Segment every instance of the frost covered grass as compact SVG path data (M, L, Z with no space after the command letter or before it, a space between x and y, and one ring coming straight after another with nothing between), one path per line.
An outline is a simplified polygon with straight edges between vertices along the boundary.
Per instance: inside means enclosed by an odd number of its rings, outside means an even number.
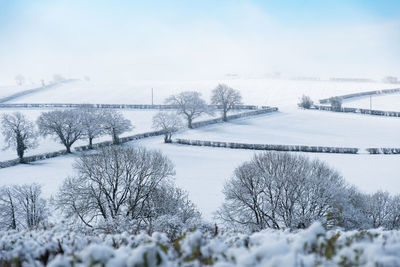
M145 233L135 234L125 232L120 234L97 234L93 232L82 233L57 227L46 230L15 232L17 231L0 232L0 248L2 252L0 258L0 265L5 266L101 266L199 266L203 265L226 266L398 266L400 262L399 246L400 242L400 231L385 231L380 229L361 231L353 231L327 230L319 223L315 223L307 229L294 232L278 230L265 230L251 234L244 234L236 232L201 232L197 230L189 231L176 239L171 240L164 234L155 232L151 236Z

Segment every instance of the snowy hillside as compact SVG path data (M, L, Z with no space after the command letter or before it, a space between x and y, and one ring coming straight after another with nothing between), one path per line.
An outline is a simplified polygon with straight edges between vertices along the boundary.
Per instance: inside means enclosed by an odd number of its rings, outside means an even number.
M370 98L371 97L363 97L359 98L351 99L344 101L343 106L348 107L354 107L358 108L369 109L372 105L372 109L378 110L391 111L400 111L400 94L389 94L387 95L375 95Z
M393 84L371 83L343 82L321 81L302 81L270 79L238 79L222 80L186 81L178 81L156 82L151 81L143 82L137 82L130 84L119 83L110 84L91 82L76 82L63 85L52 90L41 92L16 99L11 103L87 103L144 104L151 104L151 90L153 87L154 97L154 104L162 104L167 96L182 91L200 91L206 100L210 99L211 90L216 87L219 83L225 83L234 88L240 90L243 96L244 103L256 105L285 106L292 106L298 103L299 99L303 94L308 95L316 101L319 99L333 96L364 91L391 88L397 87Z

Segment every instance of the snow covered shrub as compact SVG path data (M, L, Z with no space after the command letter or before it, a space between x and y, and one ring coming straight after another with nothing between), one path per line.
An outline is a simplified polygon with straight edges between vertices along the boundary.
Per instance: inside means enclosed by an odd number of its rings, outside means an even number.
M72 223L80 223L88 227L102 230L106 232L118 232L125 231L136 232L145 229L151 232L153 227L157 228L162 216L174 216L179 220L177 233L181 232L183 228L193 220L200 219L200 214L187 197L185 192L175 187L172 181L172 177L175 173L172 162L160 152L148 150L144 148L124 147L113 146L102 149L94 153L82 154L74 165L77 175L64 181L55 199L55 205L65 216L66 220Z
M233 177L226 183L224 189L225 201L219 211L217 217L227 225L250 231L257 231L267 228L281 229L285 228L294 229L307 227L315 221L321 221L326 225L336 224L334 215L338 214L342 205L343 194L346 188L342 177L335 171L329 168L323 163L317 160L311 161L306 157L280 152L264 152L254 156L252 160L243 164L235 170Z
M45 223L48 213L46 206L46 201L40 197L41 193L41 186L37 184L31 184L29 185L23 185L19 186L17 185L0 187L0 230L17 229L33 229L37 228Z
M300 107L305 109L309 109L313 106L313 102L309 96L303 95L299 104L297 105Z
M331 106L332 110L336 111L340 111L342 106L342 98L340 97L331 97L329 100L329 102Z
M295 231L268 229L248 235L232 232L210 236L199 231L187 232L174 241L169 240L165 235L160 233L132 235L127 233L115 234L84 234L66 230L60 227L47 230L33 231L0 231L0 266L49 266L53 267L116 266L201 266L207 265L220 266L301 266L309 267L314 266L400 266L399 248L400 238L400 231L385 231L381 229L361 231L351 231L327 230L319 223L314 223L309 228Z

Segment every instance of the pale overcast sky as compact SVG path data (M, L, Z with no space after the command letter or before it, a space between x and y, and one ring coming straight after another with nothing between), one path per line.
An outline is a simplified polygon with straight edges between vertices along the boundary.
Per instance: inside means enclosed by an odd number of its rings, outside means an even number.
M264 74L278 71L288 75L328 76L380 78L386 75L400 76L400 1L350 0L326 1L230 1L221 0L185 1L113 1L93 0L89 1L67 0L0 0L0 83L12 82L16 74L20 73L35 80L58 73L71 77L81 77L88 74L93 79L105 79L127 81L141 80L196 79L218 78L228 73L237 73L243 76Z

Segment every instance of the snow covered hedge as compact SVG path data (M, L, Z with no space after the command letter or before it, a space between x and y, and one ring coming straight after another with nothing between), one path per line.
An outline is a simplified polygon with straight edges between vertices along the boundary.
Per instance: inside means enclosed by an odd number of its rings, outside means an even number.
M50 266L54 267L81 266L104 266L125 267L132 266L199 266L203 265L224 266L363 266L400 266L400 231L371 230L365 231L352 231L346 232L338 230L326 231L320 223L315 223L307 229L294 232L270 229L248 235L234 232L210 234L197 231L191 231L187 232L175 240L169 240L166 235L158 232L148 235L144 233L134 235L127 233L109 235L90 233L85 234L57 228L47 230L19 232L14 231L0 232L0 266Z
M342 99L347 99L364 96L374 95L385 94L398 93L400 92L400 88L395 88L397 89L388 89L369 91L363 92L350 94L338 96L336 96ZM327 99L322 99L318 101L322 104L326 104L329 103L330 98L325 98Z
M257 144L237 143L229 142L207 141L198 140L180 139L176 139L175 142L179 144L199 146L222 147L236 149L243 149L262 150L285 151L309 152L322 153L338 153L353 154L357 154L359 148L348 148L334 147L312 146L288 145L263 144Z

